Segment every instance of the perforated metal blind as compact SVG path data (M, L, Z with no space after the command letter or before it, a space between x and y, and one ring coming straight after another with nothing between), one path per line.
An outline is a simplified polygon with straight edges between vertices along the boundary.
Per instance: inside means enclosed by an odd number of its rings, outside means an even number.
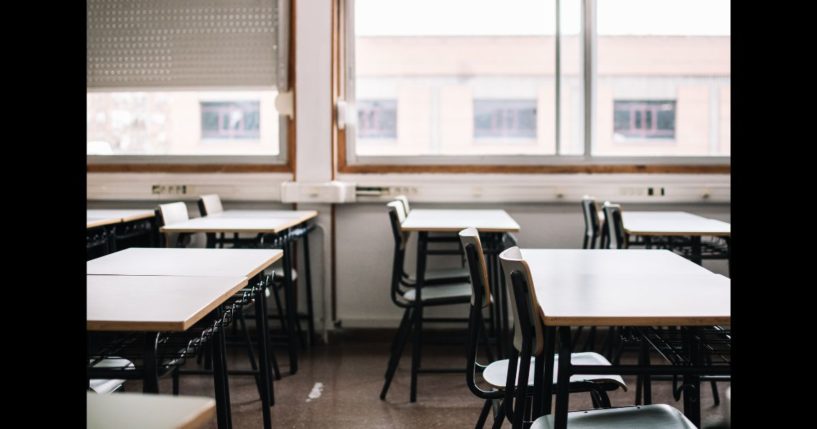
M87 87L95 89L115 89L130 88L153 89L199 87L277 87L280 29L279 0L87 0Z

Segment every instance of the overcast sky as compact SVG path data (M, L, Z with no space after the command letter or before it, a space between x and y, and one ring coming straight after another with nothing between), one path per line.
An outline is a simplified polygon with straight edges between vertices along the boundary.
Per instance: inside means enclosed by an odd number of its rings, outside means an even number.
M355 31L357 35L544 35L555 33L555 0L355 0ZM597 0L598 35L730 35L730 0ZM580 27L580 0L561 0L563 34L577 34Z

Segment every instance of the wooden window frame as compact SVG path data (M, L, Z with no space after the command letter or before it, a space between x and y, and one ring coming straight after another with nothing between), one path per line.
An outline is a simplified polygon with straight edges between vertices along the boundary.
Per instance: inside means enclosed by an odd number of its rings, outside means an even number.
M700 174L731 174L731 164L714 162L698 164L693 164L650 162L604 162L594 161L603 157L594 157L592 163L571 163L524 165L518 164L420 164L350 163L347 157L347 142L346 129L338 128L337 113L337 102L345 98L346 74L347 67L345 63L346 53L346 0L332 0L331 81L332 92L331 97L333 111L332 120L332 143L335 166L333 177L338 173L354 174L423 173L439 173L534 174L608 174L612 173L629 174L633 173ZM593 1L585 0L585 7ZM560 156L567 159L571 157Z
M199 163L195 162L181 163L147 162L143 163L113 162L86 162L87 173L290 173L295 174L296 168L296 128L295 115L297 99L295 66L296 54L296 6L297 0L290 0L289 25L288 78L292 95L292 107L293 115L288 117L286 121L286 141L280 143L285 143L286 151L286 161L280 164L262 163L229 163ZM236 157L232 155L228 157Z

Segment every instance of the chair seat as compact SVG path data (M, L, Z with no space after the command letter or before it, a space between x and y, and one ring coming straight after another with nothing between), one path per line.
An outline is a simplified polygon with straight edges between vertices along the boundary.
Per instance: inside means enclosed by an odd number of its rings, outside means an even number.
M101 394L108 394L117 390L126 381L123 379L89 379L89 388L96 393ZM92 366L95 368L121 368L123 367L134 368L134 364L128 360L123 358L108 358L103 360Z
M462 298L464 303L469 301L471 296L471 285L468 283L459 283L457 284L445 285L430 287L424 287L422 290L422 302L437 300ZM416 296L416 289L411 289L402 294L403 298L408 301L414 301Z
M486 382L499 389L504 389L506 384L509 360L505 359L490 363L483 372L483 377ZM604 356L594 352L571 353L571 363L574 365L612 365ZM570 377L570 382L581 382L585 381L599 383L607 383L612 382L618 384L626 391L627 387L620 375L593 375L575 374ZM533 386L534 382L534 373L535 357L530 361L530 367L528 381L529 386ZM553 383L556 383L558 372L558 355L554 357L554 366ZM517 379L518 377L518 367L517 369Z
M677 409L665 404L650 405L580 411L568 413L568 427L572 429L645 429L649 428L672 429L692 429L696 427ZM537 418L531 425L529 429L550 429L555 427L553 420L555 415L551 414Z
M425 281L432 281L451 278L452 279L462 278L466 282L470 274L468 268L461 267L463 268L454 268L430 270L427 270L424 277ZM410 274L407 280L412 283L416 283L416 278Z

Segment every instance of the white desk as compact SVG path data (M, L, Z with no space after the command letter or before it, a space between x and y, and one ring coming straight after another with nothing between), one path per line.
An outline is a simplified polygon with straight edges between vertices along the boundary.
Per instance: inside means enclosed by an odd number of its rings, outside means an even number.
M89 219L106 219L114 223L119 222L131 222L137 220L148 219L155 216L154 210L136 209L90 209L85 211L85 216Z
M88 392L86 409L87 429L195 429L203 427L212 420L215 414L215 402L212 398L185 396L151 395L124 393L101 395Z
M703 217L685 212L661 211L622 211L622 219L625 231L629 234L651 236L714 236L729 237L731 233L731 224L722 221Z
M106 276L142 276L149 279L186 278L222 278L223 276L244 277L246 283L283 256L283 251L278 249L208 249L186 248L131 248L107 255L87 262L87 271L89 277ZM267 337L264 333L268 332L264 292L258 289L255 296L256 325L261 328L257 330L258 340L258 349L261 366L260 374L264 383L262 387L267 395L271 395L272 383L268 382L271 373L269 351ZM262 400L262 409L265 427L270 427L271 423L269 411L270 396L264 396ZM180 298L175 301L177 305L188 304Z
M503 210L450 209L412 209L400 227L404 231L441 232L457 232L469 227L475 227L481 232L517 232L521 227Z
M625 366L584 367L570 364L570 326L675 326L693 327L731 324L730 280L726 277L709 272L689 260L665 250L589 250L522 249L522 255L529 267L535 295L539 305L539 316L545 328L544 376L535 389L542 389L545 413L549 412L553 385L549 378L553 373L554 361L553 356L557 327L561 345L559 359L555 421L557 427L563 429L566 425L569 396L567 387L571 376L594 370L616 373L624 370ZM693 423L700 425L700 384L696 374L690 371L700 371L700 356L693 353L690 358L693 364L684 375L684 411ZM679 367L670 370L680 372Z
M318 212L313 210L226 210L224 211L208 215L208 217L238 218L263 218L286 219L297 219L302 222L310 220L318 216Z
M529 265L542 317L547 326L709 326L730 323L730 279L713 273L698 265L667 250L535 249L522 249L523 257Z
M248 281L244 276L225 277L89 275L85 278L87 283L86 304L86 330L91 331L109 331L140 332L144 334L143 361L143 392L150 393L159 393L158 370L159 360L157 352L161 332L185 332L247 285ZM218 407L218 427L224 429L230 427L231 416L224 344L224 329L219 329L212 337L214 354L213 375L217 402L224 405ZM262 370L269 366L261 365ZM268 407L261 407L268 411Z
M520 230L519 224L504 210L460 209L412 209L401 225L401 231L406 232L418 232L417 261L417 283L420 288L424 283L427 252L428 233L439 232L456 233L468 227L473 227L477 228L482 238L482 243L485 252L490 284L498 305L492 307L494 320L498 321L497 326L499 332L507 332L508 326L506 294L502 284L497 277L499 272L497 256L503 234ZM499 335L497 343L499 357L506 357L505 352L508 347L506 335Z

